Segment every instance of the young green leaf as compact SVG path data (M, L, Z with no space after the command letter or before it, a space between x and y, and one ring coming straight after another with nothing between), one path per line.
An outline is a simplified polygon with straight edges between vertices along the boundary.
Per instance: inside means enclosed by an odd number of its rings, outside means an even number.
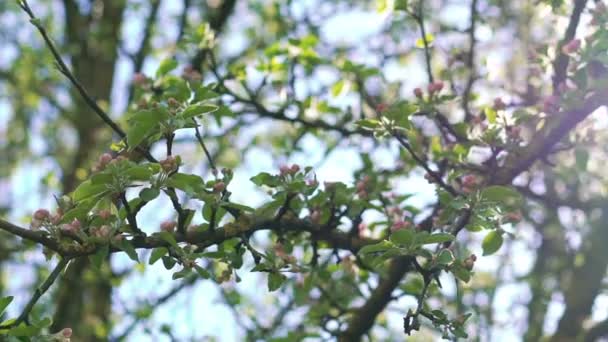
M482 243L483 254L484 256L493 254L501 248L503 241L502 233L496 230L492 230L494 231L489 232L483 240Z

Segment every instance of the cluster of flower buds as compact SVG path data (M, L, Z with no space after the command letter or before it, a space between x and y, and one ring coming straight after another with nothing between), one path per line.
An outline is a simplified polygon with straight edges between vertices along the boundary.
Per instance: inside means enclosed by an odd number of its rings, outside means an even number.
M110 210L108 209L102 209L96 214L103 220L108 220L112 215Z
M102 225L98 227L94 226L89 228L89 232L90 236L98 238L103 240L107 240L111 237L113 233L113 229L108 225Z
M402 220L404 219L400 219L395 221L394 221L390 228L391 232L395 232L399 230L406 229L408 229L412 227L412 223L410 221Z
M376 112L381 113L385 112L389 107L386 103L380 103L376 105Z
M493 109L497 111L506 109L506 105L500 97L498 97L494 99L493 104Z
M574 39L563 45L561 50L563 54L569 55L575 53L580 49L581 45L581 40L579 39Z
M470 174L462 177L461 182L462 180L462 191L465 193L470 193L474 191L479 184L479 180L477 176Z
M143 86L149 85L149 81L151 81L142 73L137 73L133 75L132 83L136 86L141 87L145 87Z
M430 96L432 96L436 93L438 93L442 90L444 86L444 82L439 80L431 83L427 86L427 90L428 90Z
M69 223L63 224L60 226L61 231L68 234L76 234L80 232L82 227L80 222L78 219L74 219L73 221Z
M181 105L179 101L176 99L172 97L167 100L167 104L169 108L169 111L171 115L175 115L177 112L177 111Z
M110 153L103 153L98 159L97 163L92 167L93 172L99 172L104 170L108 164L110 164L114 158L113 157Z
M71 328L65 328L60 331L52 335L50 335L52 341L63 342L70 342L72 334L73 333Z
M29 227L33 230L38 230L42 227L47 226L53 226L59 224L63 216L63 210L60 208L58 208L56 213L52 214L46 209L41 208L36 210L32 216L32 220Z
M300 166L297 164L292 164L291 166L283 165L281 166L279 170L282 177L286 177L288 175L292 175L292 176L296 174L300 171Z
M465 268L470 271L474 268L474 265L477 259L476 255L474 254L472 254L466 258L463 262Z
M363 199L368 197L370 188L371 186L371 178L368 174L356 183L356 192L359 197Z
M182 74L182 78L188 81L193 82L198 82L202 81L202 77L201 73L194 69L193 66L189 65L185 67L184 68Z
M360 237L367 236L369 233L368 225L362 222L357 226L358 234Z
M177 170L178 164L177 160L175 157L171 156L167 156L164 160L159 161L159 163L162 169L165 173L170 173L176 170Z
M554 113L558 111L560 107L560 101L558 97L554 95L551 95L544 98L542 104L544 113Z
M278 243L274 246L274 251L276 256L283 260L285 262L289 264L295 264L296 262L296 258L292 255L287 253L283 245L284 244Z
M177 225L175 221L165 221L161 223L160 226L161 231L166 232L172 233L175 231L176 225Z

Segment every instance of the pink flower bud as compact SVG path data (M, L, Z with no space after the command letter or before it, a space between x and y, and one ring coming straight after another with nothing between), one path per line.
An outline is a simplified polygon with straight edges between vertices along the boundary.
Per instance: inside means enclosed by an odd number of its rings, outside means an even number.
M506 108L506 104L504 103L500 97L494 99L494 104L493 108L496 110L503 110Z
M559 99L556 95L552 95L544 98L543 103L543 111L547 113L551 113L555 112L559 110Z
M44 220L48 218L50 214L48 210L44 209L37 209L33 215L34 219L39 220Z
M408 221L404 221L400 220L395 222L394 222L392 226L391 227L391 232L394 232L402 229L406 229L410 227L411 225L412 224Z
M574 39L562 46L562 52L565 54L571 54L579 50L579 49L581 45L581 40L579 39Z
M284 176L290 173L290 167L286 165L281 165L279 169L281 177L282 176Z
M430 83L427 88L429 92L432 96L435 92L439 92L443 89L444 85L444 82L442 81L437 81Z
M160 227L162 231L164 231L172 233L174 230L176 226L176 222L172 221L165 221L161 223Z
M385 103L380 103L376 105L376 111L380 113L381 113L385 112L388 108L388 105Z
M81 224L78 219L74 219L70 224L72 227L74 231L76 231L80 230L81 226Z
M293 175L297 173L298 171L299 173L300 167L298 164L294 164L292 165L291 166L289 172Z
M216 193L220 193L224 191L226 187L225 183L223 182L219 182L215 184L214 184L213 188L213 192Z
M469 187L477 185L477 177L474 175L467 175L462 178L462 182L463 186L468 187Z
M72 335L72 329L70 328L64 328L61 332L62 336L66 338L70 338Z
M423 97L423 93L422 89L417 87L418 88L415 88L413 92L414 92L414 94L417 98L421 98Z
M53 225L58 225L62 218L62 215L58 213L56 214L51 216L50 219L50 220Z
M103 153L99 158L98 162L102 169L111 162L113 158L111 154L107 153Z
M148 80L146 76L144 74L140 73L135 73L137 74L134 74L132 82L136 85L139 86L144 85Z
M162 169L167 173L174 171L177 167L177 162L174 156L169 156L165 159L160 161L159 163Z
M98 215L102 220L106 220L110 218L111 216L111 211L107 209L102 209L104 210L99 211Z
M103 238L109 238L111 234L112 230L110 226L106 225L102 225L97 231L98 237Z

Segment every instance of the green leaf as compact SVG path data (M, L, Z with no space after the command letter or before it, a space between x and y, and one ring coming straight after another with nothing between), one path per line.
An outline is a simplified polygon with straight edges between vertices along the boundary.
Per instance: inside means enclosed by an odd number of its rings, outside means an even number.
M34 325L29 326L24 323L22 323L18 326L13 328L9 331L9 335L13 336L24 337L32 337L38 335L40 332L40 328L33 326Z
M190 106L183 111L180 115L183 119L188 119L201 115L208 113L217 111L220 108L216 105L210 104L196 104Z
M205 188L205 184L203 180L200 176L191 174L176 173L171 176L167 181L167 185L181 190L185 192L190 195L196 195L204 192Z
M268 274L268 289L271 293L272 292L276 290L279 289L286 279L287 279L286 276L278 272L271 272L269 273Z
M80 184L72 194L72 199L76 202L78 202L93 196L99 195L107 191L107 186L104 184L93 184L90 179Z
M486 236L483 240L482 243L483 254L484 256L493 254L501 248L503 241L502 232L496 231L498 230L494 230L489 233Z
M189 268L185 268L181 270L177 272L176 272L172 275L172 279L174 280L182 278L187 276L191 274L192 272L193 271Z
M145 188L140 191L139 196L143 201L149 202L153 200L160 195L160 190L157 188Z
M7 306L11 303L14 298L13 296L7 296L9 297L4 297L0 299L0 315L4 312Z
M155 248L152 252L149 259L149 264L152 265L162 257L164 256L168 253L168 249L164 247L158 247L160 248Z
M138 111L128 116L128 121L133 124L153 125L170 118L170 114L167 108L162 106L158 106L158 107L150 109L146 109Z
M359 254L367 254L372 253L383 252L395 247L394 244L388 241L385 240L375 244L365 246L359 250Z
M100 269L102 265L106 260L109 253L109 244L108 246L107 244L102 246L97 250L95 254L89 256L89 258L92 264L98 269Z
M168 58L161 61L156 73L156 77L158 78L165 75L176 68L178 64L176 60L172 58Z
M341 79L332 85L331 89L331 93L333 97L337 97L342 93L345 86L345 82L344 79Z
M169 270L173 268L176 263L176 261L173 257L169 256L163 256L162 259L163 264L166 269Z
M128 179L134 180L145 181L149 180L153 173L151 169L144 165L139 165L137 166L131 167L126 170L125 170L124 174L130 178Z
M423 238L420 242L422 244L426 244L443 243L452 241L456 238L451 234L447 233L436 233Z
M394 10L402 10L404 11L408 9L408 0L394 0Z
M194 103L218 97L220 95L209 88L210 87L201 86L195 91L195 95L193 101Z
M131 242L123 239L115 243L118 248L119 248L126 253L129 257L131 259L136 262L139 262L138 255Z
M517 208L521 206L523 202L523 199L520 193L514 189L510 187L504 186L490 186L481 190L480 196L483 202L484 201L499 203L506 206L510 208Z
M211 274L206 270L200 266L196 265L194 267L196 271L199 275L201 277L205 279L207 279L211 278Z
M265 185L271 187L275 187L281 184L278 176L274 176L269 174L270 173L263 172L249 179L256 185L259 186Z
M128 151L131 151L138 147L142 141L150 134L157 124L155 123L138 123L129 128L127 135L127 142L129 146Z
M489 122L489 123L494 124L496 121L497 116L497 112L492 108L490 107L486 107L484 110L484 112Z
M455 277L466 283L470 280L471 276L471 272L467 269L458 263L453 263L451 267L450 268L451 272L455 275Z
M163 231L158 233L157 233L161 239L168 243L169 244L173 247L177 249L180 247L178 245L173 234L167 231Z
M409 246L414 241L414 237L415 233L410 229L401 229L391 234L390 239L393 243L403 246Z
M452 263L455 259L451 251L447 249L442 249L438 256L436 260L437 264L444 265L448 265Z
M252 212L256 210L248 206L240 204L229 202L225 202L225 201L220 203L220 206L224 208L232 208L247 212Z
M370 130L374 130L382 126L379 120L371 119L364 119L356 122L357 125L364 129Z

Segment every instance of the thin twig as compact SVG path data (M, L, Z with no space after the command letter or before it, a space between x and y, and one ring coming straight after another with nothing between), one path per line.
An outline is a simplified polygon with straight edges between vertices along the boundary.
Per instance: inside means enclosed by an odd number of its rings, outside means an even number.
M69 258L61 258L51 273L46 279L35 291L33 295L22 311L18 318L13 321L9 324L0 327L1 330L8 329L17 326L23 322L29 325L29 321L28 318L31 311L37 302L47 291L52 285L63 270L70 260Z
M39 19L35 16L28 3L27 0L20 0L19 5L28 15L30 17L30 21L37 29L43 38L54 58L59 70L76 88L81 96L87 104L102 120L106 124L123 139L126 139L126 134L108 115L97 103L91 96L84 87L75 77L65 63L47 32L45 28L41 24ZM156 162L156 159L145 149L139 146L135 148L141 153L151 162Z

